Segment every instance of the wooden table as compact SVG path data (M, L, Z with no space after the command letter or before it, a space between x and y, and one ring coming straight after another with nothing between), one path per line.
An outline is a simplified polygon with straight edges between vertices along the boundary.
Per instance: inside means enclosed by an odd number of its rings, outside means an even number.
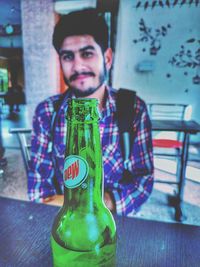
M183 144L181 152L180 168L178 172L179 173L178 182L178 193L173 202L174 202L175 208L175 219L178 221L183 221L186 217L183 212L182 205L183 195L184 191L185 179L187 163L188 158L189 144L190 135L193 134L197 134L200 130L200 126L197 122L190 120L192 121L170 120L152 120L152 130L155 131L171 131L176 132L183 133Z
M117 227L117 267L200 267L200 227L197 226L185 225L178 223L168 223L129 218L116 216L115 218ZM0 267L52 267L52 260L50 244L50 235L52 223L55 216L58 211L57 207L5 198L0 198Z

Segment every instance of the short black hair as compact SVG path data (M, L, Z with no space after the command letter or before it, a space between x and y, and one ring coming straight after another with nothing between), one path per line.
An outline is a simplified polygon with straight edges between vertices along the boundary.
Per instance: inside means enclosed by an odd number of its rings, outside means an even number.
M102 50L102 52L105 52L108 47L108 27L104 18L103 14L99 13L96 9L84 9L86 10L81 10L72 12L66 15L61 16L60 20L59 20L54 29L53 38L53 45L57 52L59 53L60 48L64 39L69 36L80 35L89 35L93 36L94 40L99 44Z

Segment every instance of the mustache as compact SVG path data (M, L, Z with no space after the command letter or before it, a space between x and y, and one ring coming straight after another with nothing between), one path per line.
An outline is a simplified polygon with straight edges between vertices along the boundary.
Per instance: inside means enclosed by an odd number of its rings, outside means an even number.
M77 79L79 75L83 75L92 76L94 77L96 75L92 72L84 72L78 73L78 72L74 74L69 78L69 80L70 82L76 80Z

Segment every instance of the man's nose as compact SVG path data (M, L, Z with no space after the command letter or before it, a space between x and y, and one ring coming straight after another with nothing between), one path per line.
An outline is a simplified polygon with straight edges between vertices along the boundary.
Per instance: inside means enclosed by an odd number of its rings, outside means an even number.
M84 62L84 61L80 56L76 55L73 62L73 71L75 72L79 72L84 70L85 69Z

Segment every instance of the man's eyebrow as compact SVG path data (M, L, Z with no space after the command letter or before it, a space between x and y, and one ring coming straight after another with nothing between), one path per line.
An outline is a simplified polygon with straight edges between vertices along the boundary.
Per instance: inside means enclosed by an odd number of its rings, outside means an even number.
M82 51L89 50L95 50L95 48L91 45L87 45L89 46L86 46L80 49L79 51L84 52Z
M59 52L59 56L66 55L64 54L70 53L74 53L70 50L62 50L62 48Z
M79 49L80 52L83 52L87 50L95 50L95 48L91 45L87 45L89 46L86 46L82 48ZM60 49L59 54L61 56L62 56L68 53L74 53L74 51L70 50Z

